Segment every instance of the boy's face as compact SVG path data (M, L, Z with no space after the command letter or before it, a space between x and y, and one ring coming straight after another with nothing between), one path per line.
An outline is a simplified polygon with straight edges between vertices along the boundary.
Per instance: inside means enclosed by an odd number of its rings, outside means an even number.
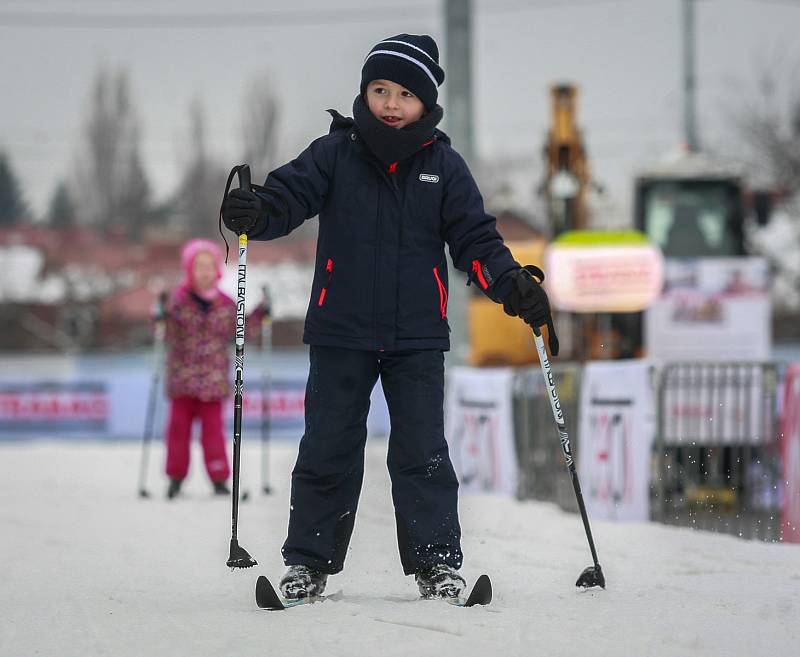
M195 256L192 266L192 272L193 286L199 291L206 291L212 289L216 283L217 277L217 265L214 256L210 253L206 251L202 251Z
M424 105L414 94L404 87L391 81L379 79L371 81L368 85L366 91L366 98L368 106L373 115L387 125L398 129L415 122L421 118L424 112Z

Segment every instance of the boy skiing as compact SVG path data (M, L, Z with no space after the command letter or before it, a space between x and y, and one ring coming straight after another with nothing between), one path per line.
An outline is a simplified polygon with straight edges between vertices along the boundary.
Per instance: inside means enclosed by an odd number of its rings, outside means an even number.
M539 284L516 285L533 270L540 284L544 275L535 268L520 268L496 231L494 218L484 211L482 199L470 172L445 135L435 128L444 114L436 99L445 74L438 63L438 48L430 36L402 34L380 41L366 56L351 120L332 110L330 133L316 140L294 160L270 173L263 187L231 191L223 205L223 220L229 229L260 241L281 237L318 213L320 220L314 281L305 324L304 341L310 345L310 368L306 391L306 424L292 478L289 530L282 551L288 570L280 582L281 593L289 600L323 594L328 575L341 572L353 528L362 481L370 392L380 376L392 422L387 463L391 479L401 563L406 575L414 574L422 597L455 598L464 590L457 504L458 485L443 432L444 353L448 348L446 244L455 264L490 298L531 325L548 325L552 353L559 351L546 294Z

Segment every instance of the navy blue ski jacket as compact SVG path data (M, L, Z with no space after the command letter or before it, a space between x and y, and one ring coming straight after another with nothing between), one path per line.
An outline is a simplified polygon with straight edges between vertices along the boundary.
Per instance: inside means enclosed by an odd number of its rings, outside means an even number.
M500 303L511 289L510 273L519 268L496 229L496 219L485 212L482 197L463 159L450 145L449 138L440 130L413 156L386 169L364 143L353 120L331 111L333 118L329 134L313 141L296 159L270 173L264 185L265 191L284 200L285 212L280 216L270 216L265 231L250 237L256 240L271 240L288 234L306 220L319 214L319 225L315 273L304 329L304 343L367 350L449 349L449 328L447 318L448 283L445 244L449 246L452 261L492 300Z

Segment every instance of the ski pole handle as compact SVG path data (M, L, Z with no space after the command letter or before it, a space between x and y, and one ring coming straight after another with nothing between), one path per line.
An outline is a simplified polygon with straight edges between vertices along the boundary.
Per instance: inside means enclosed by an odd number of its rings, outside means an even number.
M251 185L251 174L249 165L245 164L241 164L238 169L237 172L239 180L239 185L240 189L245 189L250 191Z
M152 319L154 324L154 340L157 346L164 342L165 332L165 326L167 315L166 305L168 296L166 290L159 293L158 298L153 311L153 315Z
M272 316L272 304L271 297L268 286L264 285L262 288L262 301L264 313L264 318L267 320L271 320Z
M153 320L157 322L163 321L166 317L166 310L168 295L166 291L161 291L158 296L154 311Z

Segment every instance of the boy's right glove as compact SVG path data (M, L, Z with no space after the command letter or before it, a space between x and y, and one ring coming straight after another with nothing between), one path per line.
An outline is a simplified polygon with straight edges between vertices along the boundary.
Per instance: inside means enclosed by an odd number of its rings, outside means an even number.
M504 310L508 315L521 317L527 324L533 327L539 327L545 324L548 328L548 342L551 354L557 357L559 350L559 342L555 331L548 297L541 284L544 280L544 274L541 269L533 265L527 265L511 274L513 284L511 292L505 298L503 304Z
M223 222L228 229L237 234L257 235L267 229L268 215L281 216L285 211L272 195L260 195L250 190L244 189L232 189L225 198L222 209L222 216Z

